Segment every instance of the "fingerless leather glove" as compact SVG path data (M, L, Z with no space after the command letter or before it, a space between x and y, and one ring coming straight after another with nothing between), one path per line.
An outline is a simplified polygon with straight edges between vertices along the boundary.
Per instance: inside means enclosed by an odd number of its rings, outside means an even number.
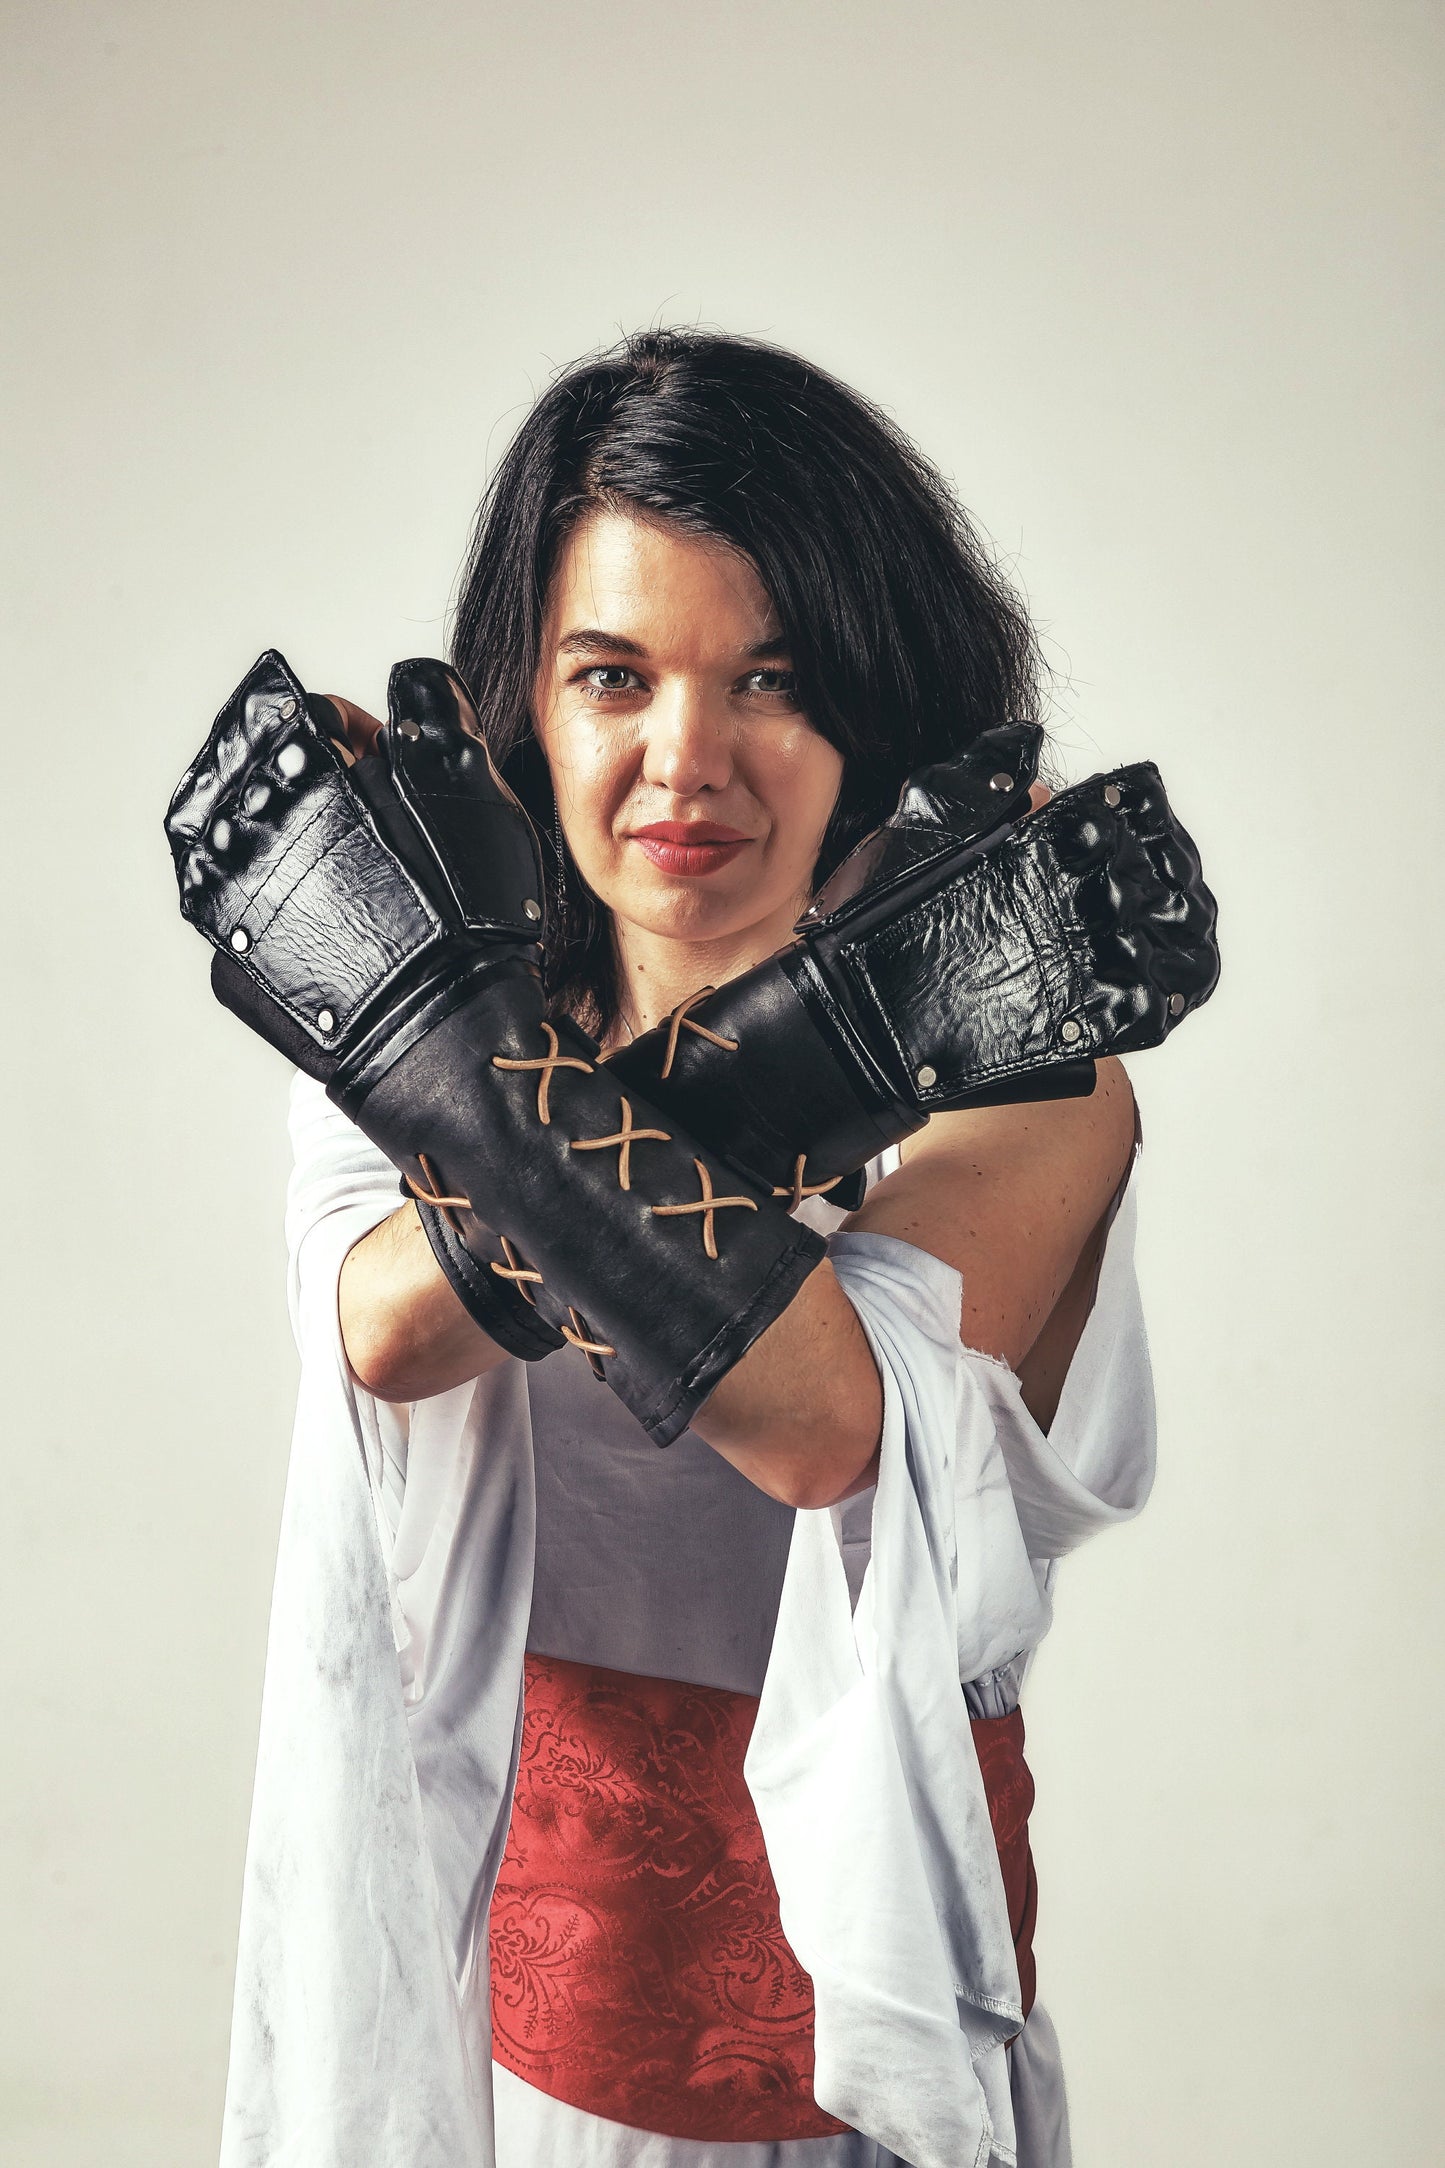
M626 1088L650 1095L673 1119L698 1123L728 1160L780 1197L829 1192L835 1202L856 1202L853 1170L943 1109L1068 1095L1092 1090L1095 1057L1152 1047L1209 996L1217 980L1216 909L1192 842L1172 814L1156 767L1143 762L1069 788L1025 820L1041 733L1013 727L989 732L954 760L919 771L891 820L862 843L821 891L789 948L696 1001L610 1058Z
M820 1262L824 1243L639 1093L623 1092L580 1029L545 1018L538 966L541 885L531 825L494 771L461 681L439 662L398 665L376 754L355 763L328 734L325 703L311 704L279 655L265 654L236 691L175 795L167 819L185 913L217 948L218 992L264 1036L326 1083L329 1095L402 1170L427 1205L439 1258L464 1303L501 1345L536 1355L565 1340L579 1346L659 1444L667 1444Z

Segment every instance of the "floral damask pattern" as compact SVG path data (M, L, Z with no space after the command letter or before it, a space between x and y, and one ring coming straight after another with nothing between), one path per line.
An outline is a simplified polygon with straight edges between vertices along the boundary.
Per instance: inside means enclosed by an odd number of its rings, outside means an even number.
M813 1988L782 1932L775 1886L742 1768L758 1705L747 1695L527 1655L523 1742L508 1842L489 1922L494 2055L502 2065L549 2095L596 2114L666 2135L700 2139L767 2140L824 2135L845 2129L813 2102ZM984 1769L1001 1850L1027 1862L1027 1814L1032 1794L1016 1717L974 1725L975 1734L998 1734ZM1021 1880L1008 1894L1017 1929L1027 1909Z

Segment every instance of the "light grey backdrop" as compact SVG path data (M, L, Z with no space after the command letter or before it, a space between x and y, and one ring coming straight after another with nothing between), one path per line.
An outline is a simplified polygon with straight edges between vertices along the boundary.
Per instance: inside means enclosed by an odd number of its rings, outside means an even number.
M3 2156L21 2168L190 2168L213 2159L265 1623L294 1375L281 1291L284 1067L211 1006L201 945L178 924L159 822L166 796L224 694L263 644L279 643L305 678L376 703L392 658L441 648L447 597L486 466L552 366L644 320L702 320L795 345L876 396L946 467L1021 576L1069 683L1056 721L1069 768L1157 757L1221 896L1225 982L1211 1010L1135 1071L1147 1133L1144 1256L1162 1407L1162 1473L1150 1512L1070 1567L1027 1705L1038 1786L1042 1977L1070 2058L1080 2168L1429 2160L1441 2118L1439 1264L1438 191L1442 18L1413 0L902 4L291 5L91 4L14 7L7 95L15 452L4 780L6 1713Z

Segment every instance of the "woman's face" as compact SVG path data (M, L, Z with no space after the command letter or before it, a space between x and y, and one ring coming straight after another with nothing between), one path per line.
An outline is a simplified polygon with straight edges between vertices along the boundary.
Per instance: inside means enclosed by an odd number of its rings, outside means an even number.
M842 757L795 705L791 664L771 602L753 566L730 549L619 512L597 511L575 529L558 564L549 596L534 707L537 733L549 764L566 841L587 884L618 918L655 935L693 942L742 938L754 931L771 947L784 939L808 900L812 870L841 781Z

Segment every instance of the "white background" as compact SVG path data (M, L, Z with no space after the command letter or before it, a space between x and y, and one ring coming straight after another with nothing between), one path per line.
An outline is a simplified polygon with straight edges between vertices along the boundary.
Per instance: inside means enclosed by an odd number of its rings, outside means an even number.
M1439 2147L1442 1992L1439 1359L1439 282L1440 14L1414 0L743 4L89 4L14 5L7 99L15 464L3 780L5 1134L5 1944L0 2153L19 2168L190 2168L214 2158L269 1583L295 1375L282 1298L285 1067L210 1003L203 947L177 918L160 814L217 706L262 645L279 644L305 680L376 704L394 657L442 649L447 598L487 466L553 367L644 321L698 321L775 337L876 396L944 466L1021 577L1067 681L1055 724L1070 771L1154 756L1219 891L1225 979L1211 1009L1134 1070L1147 1128L1144 1261L1162 1404L1162 1473L1148 1514L1071 1565L1026 1705L1040 1802L1041 1976L1070 2060L1079 2168L1425 2163Z

